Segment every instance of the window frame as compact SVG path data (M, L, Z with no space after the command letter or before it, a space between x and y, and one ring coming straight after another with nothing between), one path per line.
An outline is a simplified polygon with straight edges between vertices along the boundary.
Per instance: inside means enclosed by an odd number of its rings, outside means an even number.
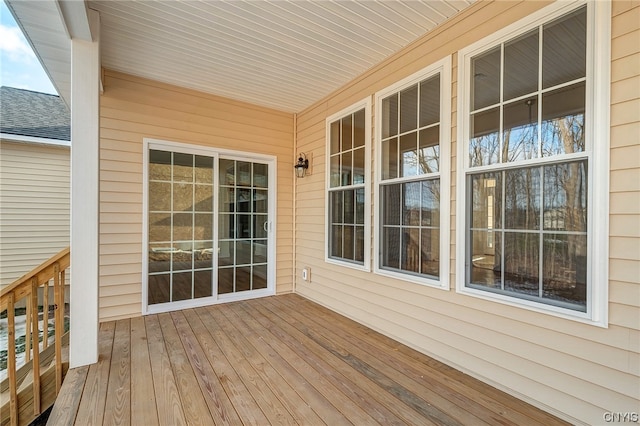
M405 78L375 93L375 145L376 149L374 191L374 245L375 249L374 264L374 273L379 275L443 290L450 291L450 221L451 183L450 179L451 171L451 118L452 114L451 103L452 96L451 83L452 65L451 56L447 56ZM440 204L439 247L440 251L439 272L439 278L435 279L403 272L386 269L382 267L380 258L383 250L381 246L382 237L381 233L382 219L381 187L386 184L401 183L424 180L424 176L438 177L440 181ZM437 173L390 179L382 179L383 174L382 149L382 100L411 86L433 77L439 74L440 80L439 169Z
M610 114L610 36L611 6L607 2L580 1L572 3L556 2L482 39L458 52L457 162L456 215L456 228L462 232L456 232L456 292L478 298L603 327L608 325L608 300L609 148ZM587 220L587 289L586 312L469 287L467 280L468 261L467 256L470 242L468 208L471 202L468 187L468 176L481 172L498 171L563 163L570 159L586 159L588 165ZM553 20L576 10L587 4L585 126L585 152L482 166L471 167L469 163L471 76L471 59ZM607 261L595 262L591 259L607 259ZM596 70L597 64L608 64Z
M326 263L342 266L367 272L371 272L371 240L370 236L371 226L371 156L370 152L371 136L371 97L367 97L329 116L325 120L325 210L324 214L325 222L325 242L324 247ZM365 195L364 206L364 258L362 263L355 261L331 257L329 248L331 236L330 229L331 223L330 216L330 196L332 192L358 188L364 188ZM331 187L331 166L330 162L331 152L331 123L364 109L365 123L365 143L363 148L365 157L364 184L353 184L346 186Z

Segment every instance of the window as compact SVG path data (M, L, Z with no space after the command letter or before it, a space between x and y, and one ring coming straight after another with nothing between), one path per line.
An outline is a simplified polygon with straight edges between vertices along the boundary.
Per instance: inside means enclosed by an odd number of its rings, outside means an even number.
M450 61L448 58L376 94L377 116L378 177L377 186L377 273L425 284L448 288L449 181L450 83Z
M369 228L370 208L368 182L369 178L368 143L370 136L370 101L366 100L327 118L327 156L328 160L327 205L327 249L326 258L328 262L336 262L345 265L369 270L369 243L366 235Z
M595 318L592 305L597 298L588 264L593 263L594 193L595 175L602 175L603 160L594 158L594 149L609 156L606 132L595 135L597 126L608 129L607 115L595 114L593 98L595 81L590 64L595 60L590 42L592 5L575 8L559 5L542 10L525 25L521 23L504 31L508 36L495 36L460 52L460 100L459 197L459 229L463 229L458 240L460 267L457 274L465 280L458 290L583 318ZM515 37L513 28L521 28Z

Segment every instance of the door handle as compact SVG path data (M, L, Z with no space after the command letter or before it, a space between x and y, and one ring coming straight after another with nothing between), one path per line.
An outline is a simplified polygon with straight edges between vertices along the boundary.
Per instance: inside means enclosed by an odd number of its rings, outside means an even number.
M270 227L270 223L269 221L265 221L263 225L263 229L265 232L269 232Z

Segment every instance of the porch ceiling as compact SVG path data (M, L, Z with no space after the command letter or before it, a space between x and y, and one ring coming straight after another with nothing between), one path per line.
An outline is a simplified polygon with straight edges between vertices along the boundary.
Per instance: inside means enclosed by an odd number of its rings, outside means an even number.
M289 112L299 112L330 93L470 5L474 0L430 0L426 1L350 0L295 1L271 0L252 1L238 0L192 1L120 1L88 0L87 5L101 13L101 61L106 68ZM36 47L46 40L31 40Z

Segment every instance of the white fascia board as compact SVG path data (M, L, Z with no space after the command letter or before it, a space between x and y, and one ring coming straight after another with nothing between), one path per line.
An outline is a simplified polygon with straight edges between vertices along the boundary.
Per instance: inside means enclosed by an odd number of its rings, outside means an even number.
M71 147L71 141L60 140L45 138L17 135L4 133L0 133L0 140L15 142L27 143L45 145L50 146Z

